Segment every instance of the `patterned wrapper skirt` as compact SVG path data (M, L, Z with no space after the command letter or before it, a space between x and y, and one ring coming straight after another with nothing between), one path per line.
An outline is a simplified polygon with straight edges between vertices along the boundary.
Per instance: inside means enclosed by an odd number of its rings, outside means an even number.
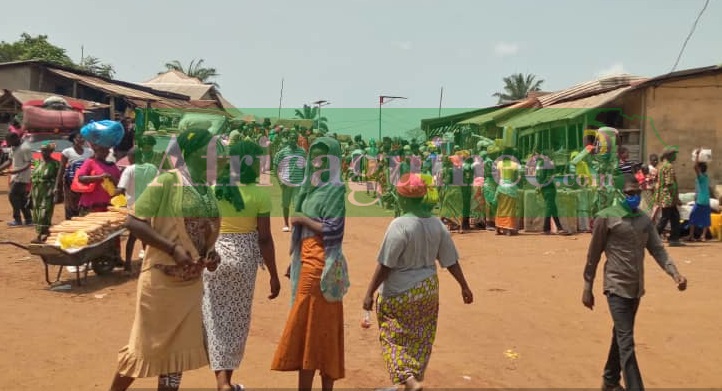
M204 292L202 305L203 319L211 370L234 370L238 368L242 360L249 331L253 298L257 272L262 263L257 232L233 234L221 234L214 247L221 258L221 263L214 272L204 271L203 278Z
M422 382L430 357L437 327L439 303L439 287L438 276L434 274L398 296L386 297L379 295L377 302L377 314L380 331L380 339L383 357L392 382L396 384L403 384L409 377L413 376L418 380Z
M518 199L503 193L497 192L496 199L497 197L497 207L495 219L495 223L496 227L511 230L519 230L519 220L517 210L517 205Z

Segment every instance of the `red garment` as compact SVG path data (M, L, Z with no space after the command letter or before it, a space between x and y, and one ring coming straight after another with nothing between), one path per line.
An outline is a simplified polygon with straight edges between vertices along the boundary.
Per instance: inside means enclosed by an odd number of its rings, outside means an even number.
M298 145L301 147L308 153L309 149L309 146L308 139L302 135L299 135L297 141Z
M648 186L647 185L647 179L643 172L639 169L635 175L635 177L639 184L641 189L643 190L647 190Z

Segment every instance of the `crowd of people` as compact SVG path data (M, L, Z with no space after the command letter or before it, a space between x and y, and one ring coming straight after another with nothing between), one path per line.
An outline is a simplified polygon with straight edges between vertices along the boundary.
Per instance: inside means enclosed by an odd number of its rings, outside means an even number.
M349 288L348 264L343 249L346 214L346 179L367 182L367 192L378 196L381 207L391 202L398 213L388 227L363 302L363 310L376 309L382 354L391 382L407 390L421 390L436 333L439 305L439 286L436 263L447 269L459 284L463 303L473 303L473 293L465 278L450 231L489 228L500 234L515 235L521 230L518 209L521 177L530 172L545 203L543 231L564 233L556 205L556 188L554 184L555 168L540 156L521 164L512 148L488 148L470 151L451 146L444 154L439 145L413 143L390 145L356 139L344 149L337 137L279 128L248 127L232 131L226 141L228 155L220 164L217 181L208 183L206 150L214 138L205 126L195 124L174 139L181 154L169 170L167 157L153 149L153 136L140 135L122 155L130 164L121 171L110 153L119 143L85 142L82 132L71 135L73 146L63 151L60 163L50 158L54 145L43 145L43 161L32 168L31 156L19 137L7 135L12 148L10 196L15 218L11 225L36 224L39 243L48 233L55 202L63 195L66 218L107 209L113 196L125 194L128 200L126 267L130 266L134 243L140 239L143 249L135 317L128 344L120 350L117 371L110 390L127 390L137 377L158 377L158 390L178 390L184 372L210 365L219 391L243 390L231 377L241 364L247 338L258 267L268 270L270 299L278 297L281 287L271 226L270 188L258 185L262 172L275 172L282 190L283 231L291 234L290 263L284 275L289 278L292 306L270 367L276 371L298 371L298 390L311 390L317 371L324 391L333 389L334 382L345 377L343 299ZM659 233L671 222L670 244L679 243L674 216L679 197L673 165L677 151L668 147L647 169L630 161L623 148L606 157L623 183L610 185L595 203L599 211L589 223L592 236L584 277L583 305L593 309L592 285L601 253L607 253L604 284L615 326L604 378L604 390L617 390L623 375L628 389L643 389L634 354L633 319L644 291L642 262L645 247L683 291L687 284L664 249ZM698 190L695 222L709 218L709 195L700 189L708 185L705 163L695 162ZM590 147L570 156L575 176L591 175ZM652 203L660 210L658 229L650 229L656 212L644 213ZM32 214L27 208L27 183L32 183ZM103 183L113 183L112 193Z

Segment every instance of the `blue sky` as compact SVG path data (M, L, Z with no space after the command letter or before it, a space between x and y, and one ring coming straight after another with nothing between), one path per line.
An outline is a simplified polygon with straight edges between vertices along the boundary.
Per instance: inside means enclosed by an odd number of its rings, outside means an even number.
M441 1L418 0L220 1L155 0L103 2L84 0L38 0L15 3L0 25L0 40L13 41L23 32L48 35L53 43L66 48L77 62L82 50L114 65L119 79L141 82L153 77L168 60L177 59L184 63L198 57L218 69L222 94L239 107L278 108L281 77L285 79L283 106L295 108L321 98L333 102L325 111L333 118L332 108L377 108L379 94L400 95L410 99L389 104L396 108L438 108L440 87L444 86L444 115L453 109L484 107L497 103L490 95L502 87L501 78L515 72L533 73L545 80L544 90L555 90L595 78L604 73L622 71L649 77L669 72L704 0L508 1L457 0ZM720 44L722 33L722 2L712 0L702 18L677 69L722 64ZM370 129L379 126L372 121L378 112L373 111L349 122L362 121ZM387 127L413 127L418 121L400 117Z

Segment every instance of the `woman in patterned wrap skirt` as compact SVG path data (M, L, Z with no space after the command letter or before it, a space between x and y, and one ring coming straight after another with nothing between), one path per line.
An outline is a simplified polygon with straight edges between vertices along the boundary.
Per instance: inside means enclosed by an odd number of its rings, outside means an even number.
M260 161L263 151L259 145L250 141L241 141L231 146L230 155L240 157L240 173L232 173L230 163L225 169L218 181L215 190L221 216L220 235L214 247L221 258L221 263L215 272L204 272L203 320L208 348L210 367L215 373L218 390L242 390L244 386L231 384L232 372L239 367L242 359L249 330L253 297L258 267L265 262L270 274L270 299L276 298L280 290L280 284L276 268L274 244L270 228L271 201L267 189L256 185L260 170ZM241 185L230 182L230 177L238 177ZM244 159L250 157L250 162Z
M378 264L367 291L363 306L367 312L373 308L373 296L383 282L376 304L383 357L392 382L397 386L404 385L405 390L420 390L426 368L428 364L436 332L439 306L439 286L435 262L438 258L441 267L447 268L459 284L464 303L473 303L473 295L466 281L458 260L458 254L450 235L440 220L432 215L422 204L427 191L426 185L417 174L406 174L399 182L397 189L401 206L405 214L393 220L388 228L378 256Z

